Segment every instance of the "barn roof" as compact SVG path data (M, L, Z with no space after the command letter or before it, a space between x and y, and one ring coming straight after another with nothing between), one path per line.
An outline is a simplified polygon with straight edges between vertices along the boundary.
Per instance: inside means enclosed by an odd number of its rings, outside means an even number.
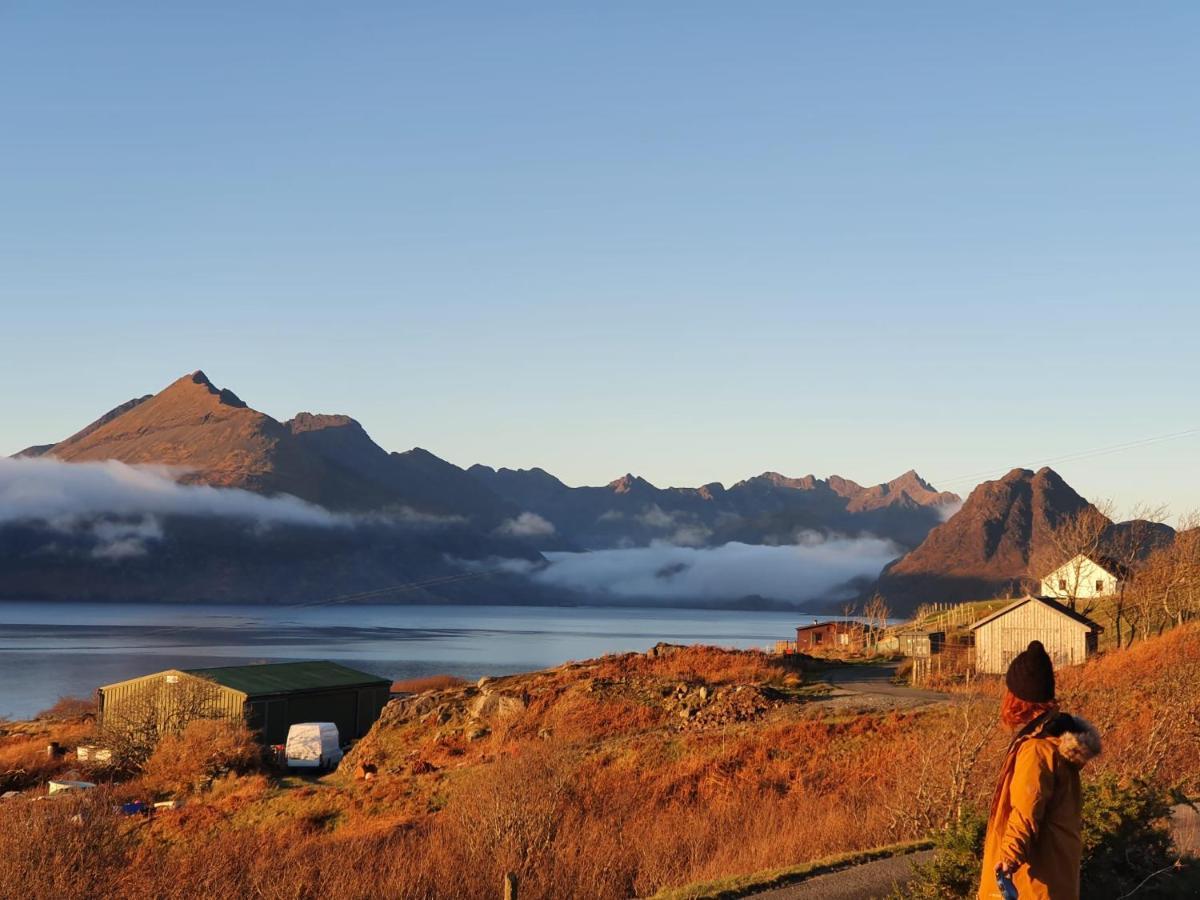
M328 661L304 661L300 662L243 665L182 670L188 674L207 679L250 696L291 693L377 684L390 684L389 680Z
M1011 603L999 610L973 623L970 627L973 631L1028 603L1033 602L1039 603L1075 622L1097 632L1104 630L1102 626L1085 616L1071 609L1067 606L1051 598L1028 595Z

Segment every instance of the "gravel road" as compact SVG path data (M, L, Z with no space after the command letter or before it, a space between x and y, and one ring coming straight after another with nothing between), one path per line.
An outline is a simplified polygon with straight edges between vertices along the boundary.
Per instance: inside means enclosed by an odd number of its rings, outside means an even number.
M853 665L833 667L813 674L816 680L824 681L838 689L864 694L875 694L931 702L941 701L951 699L949 694L916 688L906 685L896 685L891 682L897 667L893 665Z
M921 851L879 860L839 871L812 877L793 885L773 889L752 895L757 900L869 900L886 897L896 885L905 883L912 877L912 864L926 862L932 857L933 851Z

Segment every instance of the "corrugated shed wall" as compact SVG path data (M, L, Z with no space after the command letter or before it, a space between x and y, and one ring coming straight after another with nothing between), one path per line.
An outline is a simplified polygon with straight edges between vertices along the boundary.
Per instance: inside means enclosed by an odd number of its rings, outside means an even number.
M245 694L177 671L168 671L122 682L103 688L101 713L103 724L115 728L122 724L135 725L153 718L161 729L196 718L225 718L241 720L244 714Z
M982 673L1001 674L1005 672L1013 657L1025 649L1032 640L1041 641L1056 666L1078 664L1087 660L1088 644L1088 628L1037 602L1029 602L979 627L975 632L976 670Z

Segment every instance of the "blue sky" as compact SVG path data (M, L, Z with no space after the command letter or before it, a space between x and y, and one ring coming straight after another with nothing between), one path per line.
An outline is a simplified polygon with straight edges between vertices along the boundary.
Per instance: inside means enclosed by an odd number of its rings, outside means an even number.
M281 419L302 410L352 413L389 450L422 445L461 465L545 466L572 483L601 483L631 469L662 485L734 480L767 469L881 481L913 466L936 482L964 492L978 475L1200 426L1197 387L1200 11L1194 4L795 4L622 3L602 4L60 4L43 0L0 7L0 377L5 385L0 452L63 437L114 404L196 368ZM1061 473L1088 496L1199 507L1198 435L1063 463Z

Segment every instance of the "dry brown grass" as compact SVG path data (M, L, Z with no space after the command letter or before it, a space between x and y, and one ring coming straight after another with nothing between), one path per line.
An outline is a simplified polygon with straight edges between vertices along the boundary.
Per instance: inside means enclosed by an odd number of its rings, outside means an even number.
M230 773L238 775L251 773L261 767L262 749L251 732L244 725L223 720L197 720L188 724L181 734L166 734L144 765L142 783L151 791L162 793L195 793L207 789L218 778Z
M605 657L598 661L599 667L596 673L599 677L627 677L631 675L651 676L671 680L720 684L760 684L781 683L785 678L798 672L794 659L790 664L788 658L769 655L757 650L737 651L702 645L681 647L667 647L657 655L645 654L624 654Z
M296 900L312 897L495 898L505 870L521 874L523 898L642 896L667 887L786 865L921 836L963 805L985 803L1007 736L995 726L995 700L986 690L971 700L916 712L831 716L799 697L775 704L752 720L717 726L667 713L664 706L678 681L720 686L783 684L792 673L761 654L737 654L701 648L654 657L623 656L495 682L498 690L525 697L528 705L508 724L475 741L433 712L390 726L370 744L381 762L379 778L363 783L341 773L318 782L274 782L260 775L218 778L184 808L145 822L118 821L108 830L68 829L62 819L74 806L23 803L19 817L0 816L0 884L28 884L27 896L250 896ZM1061 675L1065 706L1102 724L1108 751L1094 764L1099 772L1155 763L1166 780L1197 782L1195 679L1200 635L1193 628ZM79 866L79 885L46 868L49 861ZM480 694L459 685L437 696L466 702ZM148 779L124 786L127 796L150 785ZM1174 715L1180 724L1154 729Z
M11 790L25 790L44 784L47 780L60 776L78 766L73 753L69 752L61 756L51 757L45 752L49 743L56 742L65 748L73 749L76 745L89 739L94 732L92 722L79 720L62 722L42 720L6 726L7 733L0 735L0 793Z
M393 693L419 693L431 690L442 690L467 684L466 680L456 676L443 674L412 678L393 682L391 689Z
M1104 768L1123 777L1137 776L1162 779L1194 794L1200 792L1200 622L1166 632L1163 636L1136 643L1128 649L1108 652L1089 665L1059 673L1059 694L1067 711L1078 711L1098 727L1104 739L1104 753L1099 760Z

